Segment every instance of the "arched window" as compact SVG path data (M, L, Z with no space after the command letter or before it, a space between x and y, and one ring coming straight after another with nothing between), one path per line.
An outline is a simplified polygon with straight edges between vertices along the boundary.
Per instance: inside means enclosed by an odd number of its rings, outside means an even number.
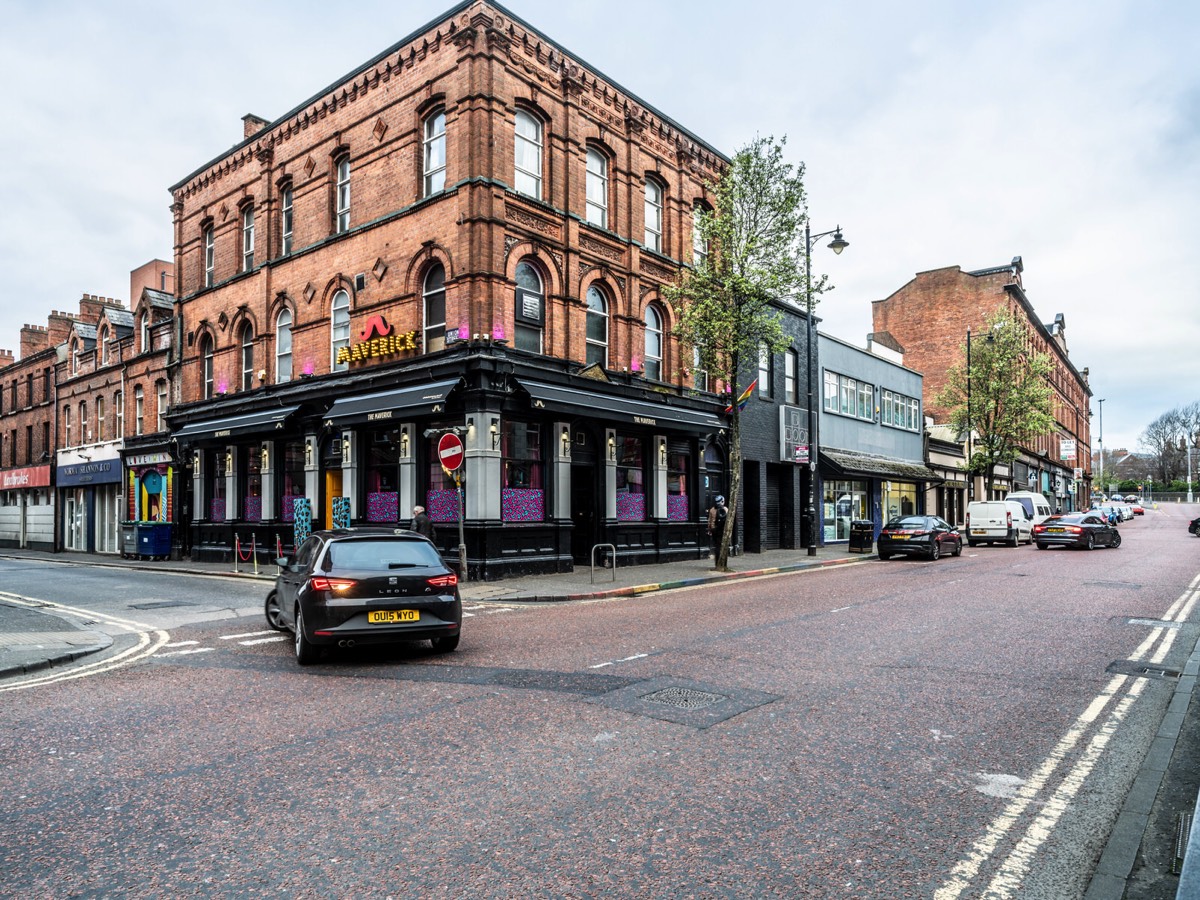
M200 346L200 352L202 372L203 396L206 400L214 396L214 352L212 336L205 334L201 337Z
M150 319L149 310L142 313L139 322L139 337L140 345L139 350L142 354L150 351L150 335L149 331Z
M253 205L247 204L242 211L242 272L250 272L254 266L254 253L255 233L254 210Z
M514 347L536 353L542 353L542 331L544 319L544 294L542 278L536 267L529 262L523 261L517 265L516 276Z
M331 308L331 371L346 371L348 367L348 357L350 333L350 299L346 290L340 289L334 295ZM338 353L343 349L347 351L344 355Z
M341 234L349 230L350 224L350 161L348 156L344 156L338 162L336 168L337 179L336 188L336 214L335 233Z
M588 288L586 298L587 308L586 331L586 362L604 367L608 366L608 312L606 298L603 291L595 284Z
M424 122L424 197L444 190L446 170L446 119L444 110L438 110L429 116Z
M515 117L515 164L514 183L517 191L540 200L542 196L542 158L543 136L542 123L534 116L523 110L517 110Z
M203 231L204 259L204 288L212 287L214 283L215 261L215 239L213 225L207 225Z
M254 388L254 340L253 329L249 322L244 322L239 333L239 341L241 368L241 390L245 391Z
M644 374L646 378L662 381L663 341L663 316L656 306L652 305L647 307L645 319L645 335Z
M289 184L282 188L280 196L281 208L281 255L288 255L292 252L294 220L293 211L293 187Z
M276 383L284 383L290 381L292 377L292 324L293 320L291 311L285 307L279 312L276 322Z
M660 185L653 180L648 178L645 183L645 218L644 241L645 247L657 253L663 253L663 191Z
M603 228L607 228L608 200L609 195L608 160L601 152L593 148L588 148L586 158L586 221Z
M102 366L107 365L109 361L108 332L107 327L100 329L97 336L97 344L99 360ZM32 385L30 385L29 401L32 405Z
M424 312L424 352L430 353L442 350L445 346L446 312L445 269L439 262L431 267L425 277L423 288Z

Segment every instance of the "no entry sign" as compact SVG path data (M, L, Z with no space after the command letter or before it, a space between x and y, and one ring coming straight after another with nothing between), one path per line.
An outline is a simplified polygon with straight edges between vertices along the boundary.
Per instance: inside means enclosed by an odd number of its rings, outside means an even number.
M458 436L452 433L446 433L439 439L438 448L439 459L443 467L451 471L458 470L462 463L464 452L462 441Z

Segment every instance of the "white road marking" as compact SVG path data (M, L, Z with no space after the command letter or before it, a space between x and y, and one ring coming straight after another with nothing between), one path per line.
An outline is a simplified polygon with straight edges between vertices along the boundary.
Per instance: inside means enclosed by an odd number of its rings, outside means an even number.
M627 662L648 657L648 654L644 653L640 653L618 660L605 662L591 666L588 668L597 669L602 668L625 662Z
M0 687L0 693L40 686L86 677L126 666L152 656L170 640L169 633L146 624L105 614L52 602L0 591L0 596L15 604L38 610L50 610L58 614L79 618L86 623L102 622L133 634L138 638L135 646L105 659L79 665L66 670L34 675L7 683Z
M285 635L275 634L270 637L262 638L251 640L239 641L239 645L246 646L252 646L265 643L278 642L289 640L289 636Z
M276 632L268 630L254 632L220 636L219 640L233 640L243 638L249 638L267 635L275 635Z
M1070 728L1050 754L972 848L972 852L955 866L946 882L934 895L935 900L957 900L996 854L1004 837L1035 802L1067 755L1127 685L1129 690L1116 703L1085 747L1080 757L1049 795L1038 801L1036 815L1014 847L1004 859L983 895L992 898L1013 898L1019 896L1022 882L1040 848L1051 838L1058 821L1082 788L1116 731L1146 687L1147 680L1123 675L1114 677ZM1156 627L1127 659L1137 662L1149 656L1149 662L1157 664L1163 661L1173 645L1177 632L1174 628ZM1200 597L1198 575L1184 594L1175 600L1164 617L1165 621L1185 622ZM1151 655L1151 649L1161 640L1158 649Z
M192 640L187 640L183 641L179 641L162 645L167 648L176 648L196 645L200 642Z
M157 658L167 657L181 655L187 655L211 652L216 648L206 647L199 647L180 650L164 652L156 654Z

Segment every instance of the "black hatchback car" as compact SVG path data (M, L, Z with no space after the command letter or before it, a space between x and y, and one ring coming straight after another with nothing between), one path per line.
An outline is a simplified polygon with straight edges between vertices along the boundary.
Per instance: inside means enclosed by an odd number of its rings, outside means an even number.
M462 616L457 574L447 566L430 540L408 529L362 528L313 532L290 557L276 560L281 570L264 606L269 627L294 632L296 662L304 666L316 661L323 647L347 647L429 639L436 651L451 652L459 645Z
M959 556L962 552L962 537L957 528L937 516L909 515L892 518L886 523L880 533L877 544L879 559L886 560L895 554L922 555L934 560L945 554Z
M1098 546L1117 548L1121 545L1121 535L1116 525L1110 524L1097 509L1084 512L1067 513L1052 516L1033 527L1033 537L1040 551L1055 546L1075 547L1091 550Z

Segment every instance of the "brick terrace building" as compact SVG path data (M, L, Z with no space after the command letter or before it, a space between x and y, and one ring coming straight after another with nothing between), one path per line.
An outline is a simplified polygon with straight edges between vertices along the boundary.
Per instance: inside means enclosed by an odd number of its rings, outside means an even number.
M227 559L235 540L270 547L290 544L312 524L407 523L413 503L428 507L446 550L458 543L456 486L439 465L437 439L452 428L464 435L465 544L473 577L568 569L589 559L594 544L614 544L623 564L704 553L705 492L724 479L717 396L692 384L692 351L672 337L673 317L660 288L694 260L692 214L727 161L720 153L496 4L463 2L272 122L246 116L243 141L173 185L181 405L171 407L170 426L191 472L185 487L195 557Z
M1023 265L1019 256L1011 264L967 273L955 266L920 273L889 297L873 303L873 330L878 335L885 335L902 347L907 365L923 373L925 410L938 424L947 421L947 411L936 406L935 399L946 385L946 370L961 361L959 355L969 327L978 335L986 328L985 319L1002 306L1026 327L1030 350L1047 354L1052 364L1051 380L1054 427L1022 452L1012 469L1012 490L1043 491L1053 506L1060 505L1065 509L1088 507L1091 493L1090 389L1087 381L1088 369L1078 370L1069 359L1065 334L1065 321L1061 313L1048 328L1038 317L1023 288ZM977 483L976 497L985 497ZM1081 469L1081 479L1074 478L1076 468ZM1074 441L1074 456L1066 455Z

